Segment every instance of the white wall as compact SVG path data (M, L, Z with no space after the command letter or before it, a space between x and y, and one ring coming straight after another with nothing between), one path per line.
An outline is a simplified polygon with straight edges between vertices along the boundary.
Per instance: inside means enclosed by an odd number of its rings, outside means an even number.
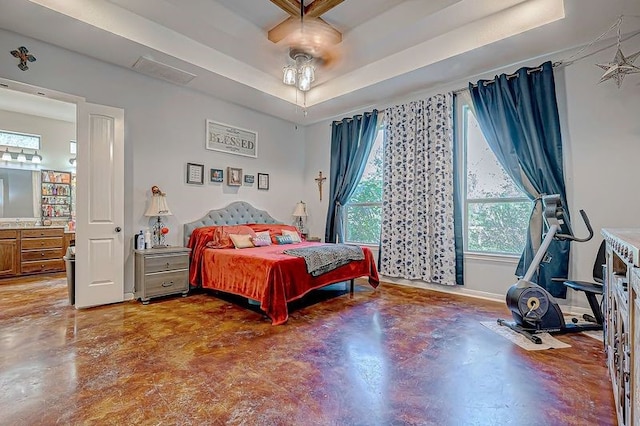
M627 76L621 90L611 81L598 84L603 71L593 64L610 62L616 52L614 47L555 71L557 96L562 127L566 185L575 234L586 235L578 210L585 209L597 234L589 243L573 243L570 276L575 279L591 280L593 262L601 239L600 228L623 227L640 227L640 199L634 186L638 179L636 172L640 155L640 74ZM514 272L517 262L512 259L498 259L490 257L467 256L465 260L465 286L454 290L502 300L509 286L515 282ZM329 174L330 158L330 121L324 121L307 127L307 150L306 154L305 191L312 191L314 184L313 178L319 169ZM549 58L533 60L489 74L470 77L464 81L453 82L436 90L431 90L387 100L378 100L378 109L466 87L468 82L492 77L502 72L510 73L522 66L536 66L548 59L554 61L568 57L566 53ZM310 234L323 236L327 204L325 199L321 204L316 200L310 200L308 208L315 216L309 220ZM566 304L581 307L588 306L583 294L574 294L570 290ZM628 54L640 51L640 36L623 43L623 51ZM407 284L430 287L427 283L395 280ZM361 111L344 114L349 117ZM595 52L600 46L593 46Z
M304 131L291 123L181 87L155 79L4 30L0 30L0 51L7 52L24 45L38 58L25 73L19 70L15 61L8 57L0 61L0 76L5 78L84 97L89 102L123 108L125 112L125 221L124 228L126 240L125 292L133 292L133 258L131 248L134 233L149 224L144 215L147 206L151 185L157 185L166 193L169 206L173 214L166 222L170 230L166 241L171 244L182 244L182 224L202 217L210 209L222 207L235 200L246 200L258 208L267 210L279 220L291 223L293 210L303 193ZM205 122L206 118L256 131L258 135L258 159L205 150ZM240 167L248 174L266 173L270 174L270 190L258 192L257 185L234 187L206 182L201 186L185 184L187 162L204 164L207 175L210 168Z
M326 219L328 207L329 189L330 160L331 140L331 122L322 122L315 125L309 126L306 129L305 173L303 182L308 215L307 224L310 236L320 236L324 241ZM320 202L318 184L315 179L318 175L320 170L326 178L322 186L323 196Z

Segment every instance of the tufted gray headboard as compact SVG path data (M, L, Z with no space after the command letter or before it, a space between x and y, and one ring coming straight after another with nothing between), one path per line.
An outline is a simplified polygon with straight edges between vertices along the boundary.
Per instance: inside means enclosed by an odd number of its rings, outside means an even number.
M184 237L184 245L186 246L194 229L207 226L234 225L252 223L272 224L281 223L269 215L266 211L257 209L248 203L242 201L238 201L230 204L223 208L209 211L205 216L198 220L183 225Z

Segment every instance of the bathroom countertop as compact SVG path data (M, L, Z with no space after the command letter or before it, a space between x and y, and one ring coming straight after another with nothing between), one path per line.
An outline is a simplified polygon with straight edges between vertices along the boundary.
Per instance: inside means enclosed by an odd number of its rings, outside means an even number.
M0 229L60 229L60 228L64 229L66 227L63 225L48 225L50 226L28 224L30 225L17 224L12 222L8 222L4 223L0 223ZM76 231L71 231L74 232Z

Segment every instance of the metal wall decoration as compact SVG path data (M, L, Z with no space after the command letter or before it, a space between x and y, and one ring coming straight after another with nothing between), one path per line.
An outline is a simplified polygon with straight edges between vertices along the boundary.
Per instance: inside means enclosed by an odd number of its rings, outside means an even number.
M322 201L322 194L323 196L322 186L327 177L323 176L322 171L319 171L318 177L315 178L315 182L316 181L318 185L319 195L319 200Z
M603 33L568 57L554 63L554 67L563 65L566 66L599 52L601 49L596 52L586 53L589 50L597 43L604 39L610 32L616 30L617 34L616 48L616 52L612 61L605 63L599 63L595 65L599 67L605 72L600 79L599 83L611 80L615 81L618 88L620 88L625 77L630 74L640 74L640 67L634 64L637 58L640 57L640 51L626 56L622 51L621 43L625 40L627 40L640 34L639 30L623 39L621 29L624 15L620 15L616 21ZM639 19L640 16L633 16Z
M617 50L613 60L610 62L596 65L605 71L600 80L602 82L612 79L616 82L618 88L620 88L623 80L626 75L640 73L640 67L634 65L634 61L640 56L640 51L626 57L621 50L621 29L623 16L620 16L615 25L617 26Z
M20 60L18 67L23 71L27 71L29 68L27 64L29 62L35 62L36 60L35 56L29 53L28 48L22 46L15 50L10 52L12 55Z

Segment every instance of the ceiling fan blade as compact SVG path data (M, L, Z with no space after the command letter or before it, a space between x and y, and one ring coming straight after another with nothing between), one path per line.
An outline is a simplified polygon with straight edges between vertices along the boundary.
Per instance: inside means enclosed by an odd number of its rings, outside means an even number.
M301 5L298 0L269 0L274 4L287 13L292 16L300 17L300 11Z
M268 31L268 39L274 43L278 43L300 27L300 20L294 17L290 17ZM323 31L330 33L328 38L332 44L336 44L342 42L342 33L320 18L314 18L323 25ZM306 19L305 24L306 26Z
M312 18L319 18L319 17L344 1L345 0L314 0L312 3L305 7L305 20L307 17Z
M293 50L302 51L313 57L319 65L328 65L336 60L339 56L339 48L338 44L342 41L342 34L325 22L317 18L313 19L305 19L302 26L298 23L290 29L289 34L283 39L283 43Z

